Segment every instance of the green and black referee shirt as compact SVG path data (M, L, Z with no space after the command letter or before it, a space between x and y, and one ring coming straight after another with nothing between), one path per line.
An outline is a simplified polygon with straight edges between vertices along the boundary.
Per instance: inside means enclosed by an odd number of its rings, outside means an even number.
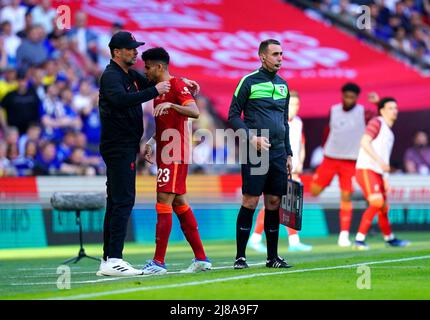
M230 125L234 130L245 129L250 139L250 134L249 129L257 129L257 136L260 129L269 129L269 141L271 145L271 150L285 148L287 155L292 155L289 138L288 111L289 99L290 95L286 81L278 75L261 67L261 68L243 77L237 87L232 100L229 111L228 120ZM243 111L244 119L240 118Z

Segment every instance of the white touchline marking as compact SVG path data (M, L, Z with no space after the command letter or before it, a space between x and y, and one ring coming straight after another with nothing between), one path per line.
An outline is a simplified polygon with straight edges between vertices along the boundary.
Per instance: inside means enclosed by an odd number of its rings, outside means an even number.
M47 268L42 267L38 267L36 268L18 268L17 271L35 271L40 270L44 271L49 270L57 270L57 268L51 267L45 267ZM81 267L78 267L74 266L73 269L81 269Z
M419 268L430 268L430 266L375 266L371 268L380 269L402 269Z
M207 280L197 281L182 283L137 288L133 288L86 294L73 295L60 298L59 297L44 299L45 300L64 300L87 299L116 294L122 294L145 291L191 286L221 282L225 282L243 279L284 274L309 272L314 271L319 271L341 269L356 267L363 265L371 265L398 262L412 261L417 260L430 259L430 254L425 256L420 256L390 260L372 261L352 264L328 267L324 267L287 271L271 272L250 274L246 275L229 277Z
M12 276L8 276L4 278L6 279L15 279L30 278L49 277L58 277L58 274L56 273L37 273L33 275L26 275ZM72 275L78 275L91 274L95 274L95 271L88 271L74 272L72 269Z
M42 271L57 270L57 268L49 267L44 268L42 267L37 267L33 268L19 268L15 270L20 271ZM81 274L88 273L95 273L92 271L87 271L77 272L73 272L73 270L80 269L89 269L77 266L72 266L71 268L73 273L78 274L83 273ZM186 265L186 263L169 263L168 266L175 266ZM222 264L220 265L227 264L231 265L231 261L226 261L222 262L217 262L217 264ZM137 264L134 266L141 267L142 267L146 265L147 264Z

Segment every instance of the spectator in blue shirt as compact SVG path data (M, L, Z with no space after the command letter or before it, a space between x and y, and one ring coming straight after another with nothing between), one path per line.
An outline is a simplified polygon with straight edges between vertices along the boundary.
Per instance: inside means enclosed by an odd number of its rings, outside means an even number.
M27 140L27 141L25 145L25 149L24 154L20 156L12 162L12 163L16 170L17 175L20 176L30 176L33 174L33 170L35 163L35 159L37 152L37 141L31 140Z
M44 44L45 35L44 30L41 26L37 25L33 25L29 31L28 38L23 40L22 44L18 47L16 57L17 66L19 69L26 70L31 66L36 66L41 64L48 59L48 51Z
M96 171L95 167L88 163L88 160L85 155L85 150L81 148L77 147L78 148L74 148L68 159L62 164L60 170L62 174L73 175L92 176L96 175Z
M28 141L32 140L33 141L39 141L41 134L41 128L39 124L34 122L35 123L30 123L30 124L25 134L24 134L19 138L18 143L19 155L22 156L25 154L26 145Z
M62 141L58 147L57 155L57 159L61 162L63 162L69 158L72 152L76 145L76 132L74 131L67 131L64 136Z
M87 148L92 152L97 153L99 148L101 127L99 112L98 105L98 96L95 96L94 100L90 107L81 109L81 116L83 124L82 132L84 133L87 138Z
M46 96L42 104L43 105L41 114L42 114L41 122L42 122L44 129L43 135L46 139L58 142L62 140L65 130L69 129L74 130L81 130L82 124L80 117L75 113L71 107L65 105L63 101L59 97L59 91L56 84L53 84L48 87Z
M33 173L35 175L53 175L57 174L60 168L60 164L56 157L56 145L52 142L48 141L43 143L40 149L40 153L36 157L35 166L34 164Z

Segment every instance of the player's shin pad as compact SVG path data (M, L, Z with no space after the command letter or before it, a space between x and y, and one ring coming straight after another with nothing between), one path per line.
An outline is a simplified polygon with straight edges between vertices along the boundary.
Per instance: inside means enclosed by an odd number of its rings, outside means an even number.
M282 200L281 205L279 211L280 219L280 223L286 226L296 230L301 230L302 226L303 197L303 184L288 178L287 191L286 195L282 196Z

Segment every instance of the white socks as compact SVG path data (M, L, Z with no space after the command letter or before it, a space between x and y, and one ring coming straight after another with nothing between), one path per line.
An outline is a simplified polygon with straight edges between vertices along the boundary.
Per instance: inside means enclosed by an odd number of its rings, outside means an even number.
M349 239L349 232L347 231L341 231L339 235L339 239Z
M254 232L251 236L249 240L249 241L253 243L257 243L262 241L262 234L256 233Z
M298 234L292 234L294 235L289 235L288 240L289 238L289 245L292 246L298 245L300 243L300 239Z
M393 240L395 238L393 233L389 234L391 235L385 236L384 234L384 240L386 241Z
M355 240L358 241L365 241L366 235L365 235L361 233L357 233Z
M290 246L294 246L299 244L300 243L300 239L298 234L288 235L289 244ZM262 234L259 234L254 232L251 236L249 240L252 243L258 243L262 241Z

